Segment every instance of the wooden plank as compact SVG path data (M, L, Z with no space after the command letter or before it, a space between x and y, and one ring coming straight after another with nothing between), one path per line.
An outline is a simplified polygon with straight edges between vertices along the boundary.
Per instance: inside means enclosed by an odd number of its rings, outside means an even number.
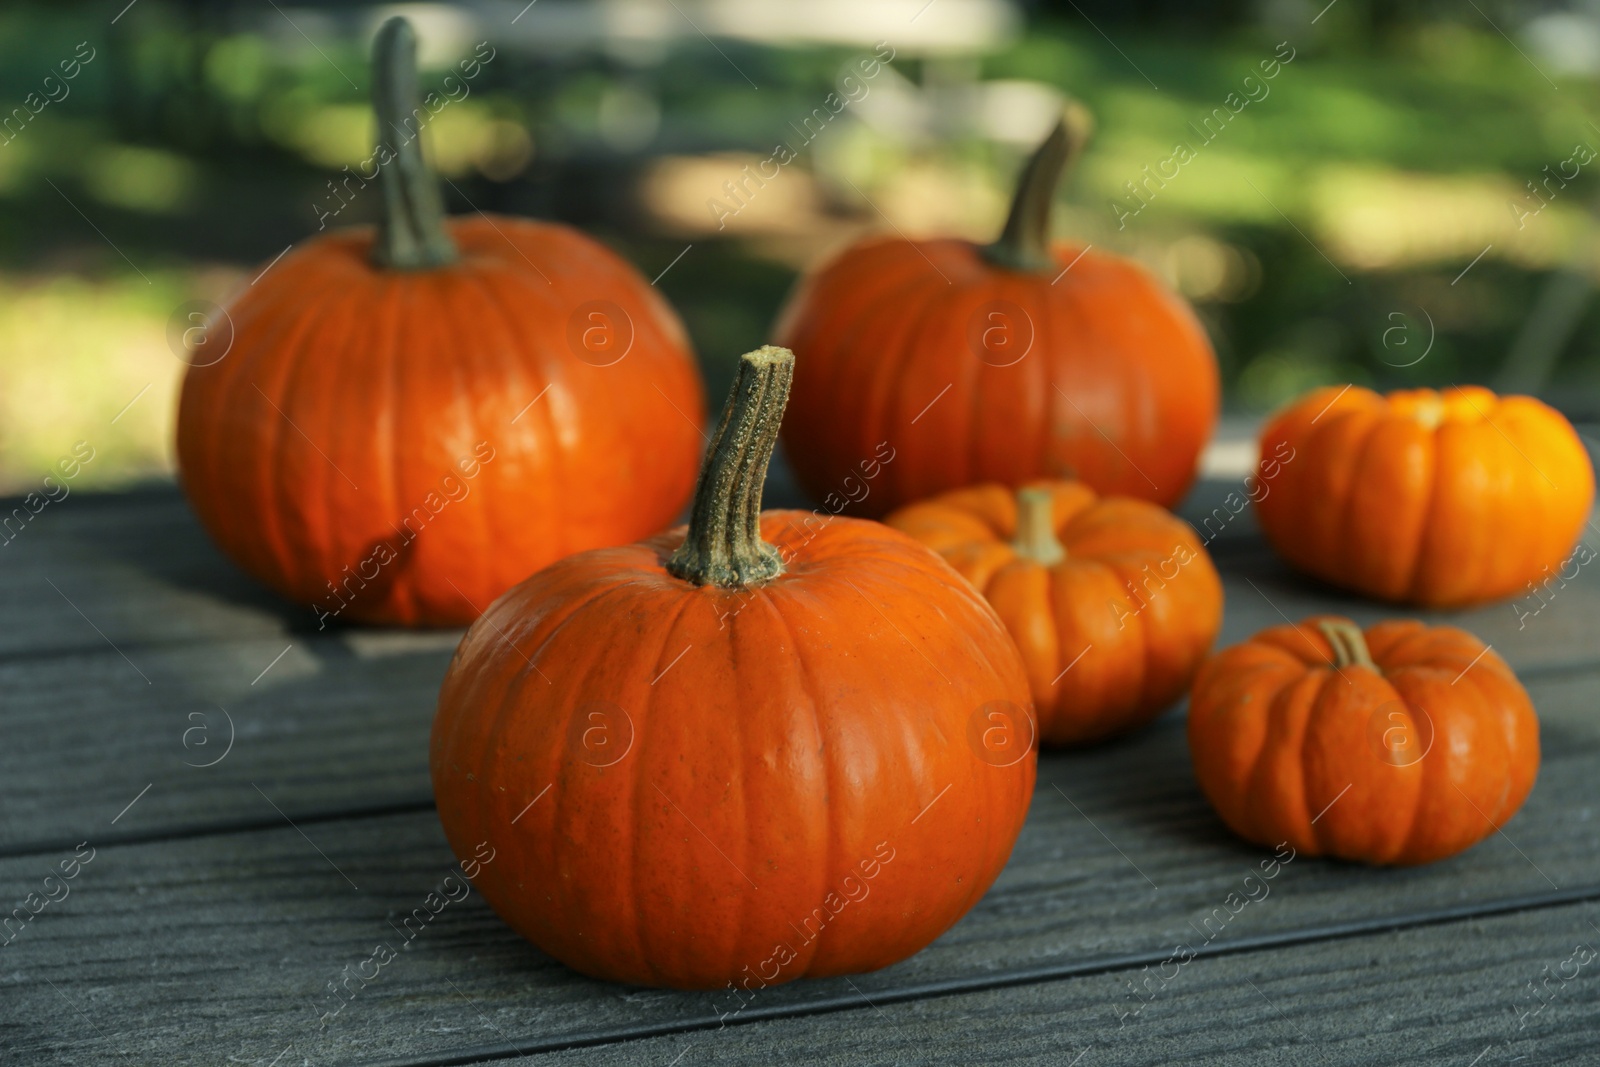
M124 652L159 644L189 644L227 638L316 633L318 624L311 606L284 602L231 565L210 542L176 487L104 495L76 494L46 508L0 549L0 659L121 648ZM1177 511L1198 528L1225 570L1255 582L1260 591L1235 580L1228 585L1229 607L1245 613L1224 631L1224 640L1236 640L1262 619L1279 620L1263 595L1296 620L1319 604L1331 604L1361 618L1375 618L1398 610L1366 603L1293 574L1264 546L1243 478L1216 476L1199 480ZM1589 568L1544 598L1551 603L1519 629L1519 613L1541 608L1540 598L1492 605L1468 612L1427 616L1452 619L1492 641L1514 665L1591 662L1600 657L1600 646L1582 630L1584 619L1600 616L1600 587ZM780 453L771 467L766 495L768 507L812 507ZM1230 422L1223 447L1237 447L1247 426ZM1600 519L1585 537L1591 549L1600 549ZM9 515L17 500L0 500L0 515Z
M1431 611L1381 604L1323 584L1294 572L1256 540L1217 547L1214 554L1224 585L1224 622L1217 648L1233 644L1266 627L1297 621L1316 613L1342 614L1365 626L1389 618L1420 618L1432 625L1451 625L1467 629L1492 646L1526 681L1542 672L1580 670L1600 661L1600 639L1596 638L1595 623L1600 617L1600 533L1589 532L1582 541L1595 553L1594 562L1577 570L1575 578L1561 586L1553 584L1544 595L1493 603L1462 611Z
M86 548L55 573L64 589L121 591L132 599L95 621L152 619L158 636L112 644L55 592L33 611L46 634L77 626L89 635L90 645L0 658L0 688L12 729L0 745L0 856L73 841L110 805L119 808L148 784L153 789L114 833L142 839L262 817L254 791L239 792L249 781L293 783L286 810L298 818L427 803L426 746L439 686L460 632L345 629L311 634L286 632L266 614L252 615L220 593L180 592L153 579L133 590L107 580ZM1542 672L1570 672L1600 661L1590 621L1600 616L1600 579L1586 569L1535 615L1521 617L1507 604L1451 615L1428 615L1474 630L1531 680ZM1253 539L1217 549L1227 597L1221 646L1314 611L1341 611L1366 624L1391 615L1390 609L1328 591L1290 572ZM127 527L173 531L156 518L171 509L129 505L107 515L134 514ZM58 784L68 768L81 785L64 798ZM204 631L205 639L174 638L175 627ZM214 768L231 734L235 748Z
M215 1063L228 1056L265 1064L292 1044L292 1062L342 1062L387 1058L429 1063L498 1038L528 1049L665 1028L703 1025L731 1008L726 997L620 988L575 977L513 936L474 895L446 907L406 949L398 925L439 885L451 862L432 813L422 811L104 848L59 905L51 905L0 952L0 974L11 975L9 1026L0 1037L25 1063L101 1059L120 1051L135 1061ZM1191 940L1266 855L1229 837L1195 791L1179 721L1170 720L1125 742L1085 753L1047 755L1041 764L1041 788L1013 859L992 891L963 922L919 956L877 974L763 990L762 1002L785 1012L934 988L969 988L1052 969L1083 973L1166 952L1179 940ZM1547 763L1528 805L1505 831L1459 857L1428 868L1382 871L1300 857L1284 867L1267 897L1221 925L1215 944L1327 935L1351 925L1423 920L1459 909L1480 910L1519 900L1600 899L1600 821L1574 817L1591 806L1600 750L1594 676L1551 677L1536 683L1535 699L1545 711ZM324 1026L325 984L372 957L381 942L399 956ZM0 899L21 903L66 851L0 860ZM207 804L266 804L248 782L207 799ZM60 1011L63 994L98 1021L98 1032ZM258 782L281 805L293 805L293 783ZM82 834L93 844L111 828L112 807Z
M175 487L113 494L74 494L48 505L0 547L0 659L106 649L111 645L132 649L152 644L208 641L218 637L279 634L316 625L312 613L279 600L226 561L210 542ZM0 501L0 515L11 515L18 500Z
M899 1003L861 995L851 1010L703 1030L498 1061L531 1066L677 1064L712 1067L793 1062L832 1064L931 1062L1100 1067L1107 1064L1358 1065L1399 1062L1454 1067L1500 1067L1517 1062L1593 1062L1600 946L1592 906L1569 906L1231 956L1168 962L1066 980ZM513 1051L480 1024L488 1052Z
M450 634L351 634L337 639L309 640L296 636L213 642L197 647L162 645L0 663L0 692L6 693L8 731L0 745L0 854L59 849L90 834L100 841L135 840L278 820L264 794L297 819L332 811L431 807L426 748L439 685L458 638ZM108 821L138 796L138 802L113 824Z

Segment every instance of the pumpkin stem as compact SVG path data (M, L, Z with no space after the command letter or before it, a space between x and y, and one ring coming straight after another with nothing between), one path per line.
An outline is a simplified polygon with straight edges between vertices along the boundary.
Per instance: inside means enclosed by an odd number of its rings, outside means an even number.
M1362 631L1358 625L1346 620L1323 620L1317 625L1334 649L1336 670L1352 666L1364 667L1380 675L1381 671L1372 659Z
M1040 488L1023 488L1018 490L1016 497L1017 507L1016 535L1012 547L1018 555L1046 566L1054 565L1066 558L1066 553L1055 533L1053 496L1049 490Z
M421 104L416 62L416 35L408 20L397 15L383 24L373 45L373 103L378 129L377 155L385 210L371 254L375 263L387 268L405 270L429 269L455 262L458 253L444 226L445 214L437 181L423 159L420 130L428 113Z
M1020 175L1004 229L996 241L979 249L986 260L998 266L1019 271L1051 271L1058 265L1050 253L1050 220L1054 192L1064 173L1080 154L1093 128L1093 120L1086 108L1075 100L1068 100L1056 125L1025 165Z
M776 548L761 539L760 524L762 490L792 381L794 356L787 348L765 346L741 356L730 395L700 473L686 538L665 567L670 574L697 584L737 589L770 580L783 573L783 562Z

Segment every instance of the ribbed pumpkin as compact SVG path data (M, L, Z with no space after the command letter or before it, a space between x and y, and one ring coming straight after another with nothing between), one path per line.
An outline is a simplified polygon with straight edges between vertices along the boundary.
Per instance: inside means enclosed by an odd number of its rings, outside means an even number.
M800 283L779 319L777 338L798 356L794 394L783 437L798 479L816 498L847 496L884 441L896 451L867 494L847 510L874 516L948 489L987 482L1016 486L1041 478L1076 478L1102 493L1139 497L1169 506L1185 494L1216 420L1219 401L1218 369L1206 334L1187 305L1135 262L1077 243L1050 244L1051 197L1058 178L1085 140L1090 122L1080 108L1072 107L1024 168L1003 234L989 246L956 239L873 238L851 247Z
M1508 666L1473 635L1453 627L1428 627L1414 620L1384 621L1364 631L1346 619L1326 615L1266 630L1214 657L1201 668L1191 692L1188 727L1196 777L1204 794L1234 833L1266 847L1286 842L1303 855L1328 855L1375 864L1421 864L1459 853L1502 826L1521 807L1537 775L1540 754L1537 718L1526 693Z
M752 989L797 978L872 970L900 960L928 944L975 904L998 874L1023 823L1035 779L1032 708L1018 655L993 611L934 553L880 524L792 511L759 512L761 488L792 371L790 353L766 347L744 356L697 489L689 526L635 545L569 556L507 592L469 629L445 677L431 743L432 778L441 821L452 847L465 856L486 840L497 852L475 883L503 920L546 952L586 975L652 986Z
M437 186L421 158L414 35L404 19L394 19L378 35L374 55L381 187L357 192L384 198L386 218L379 230L349 229L312 238L264 270L231 307L232 346L219 361L194 361L183 382L176 445L183 484L206 529L238 564L286 597L329 617L408 624L464 624L516 580L573 551L634 540L670 524L692 492L704 415L700 383L681 323L660 296L622 259L568 227L486 215L445 222Z
M1444 608L1512 596L1558 569L1580 535L1594 499L1594 473L1584 447L1566 418L1536 399L1518 396L1500 397L1478 386L1397 391L1385 397L1358 386L1315 389L1270 420L1261 437L1262 455L1286 456L1272 490L1259 503L1259 519L1266 537L1284 559L1310 575L1382 599Z
M1156 505L1128 498L1101 498L1079 482L1043 482L1015 491L994 484L953 491L893 512L885 521L936 551L987 598L1018 645L1027 669L1044 744L1061 745L1103 740L1143 725L1184 693L1221 627L1222 586L1211 560L1191 527Z

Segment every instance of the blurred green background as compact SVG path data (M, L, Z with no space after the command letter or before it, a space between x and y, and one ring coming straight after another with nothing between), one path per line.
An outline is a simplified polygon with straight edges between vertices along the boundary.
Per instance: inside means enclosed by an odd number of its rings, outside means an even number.
M1219 352L1230 413L1263 412L1311 385L1351 380L1384 388L1474 381L1542 396L1580 420L1600 413L1600 314L1595 305L1600 9L1591 5L1267 0L1211 5L973 0L551 0L379 6L282 0L8 3L0 16L0 493L26 490L81 438L97 448L77 487L171 477L171 425L182 364L169 347L169 319L186 300L225 301L285 247L315 231L334 177L371 154L366 48L381 19L403 12L418 25L428 87L485 41L496 55L425 134L452 212L478 209L564 220L594 233L655 279L686 320L717 398L736 354L762 343L797 272L869 231L989 236L999 228L1014 171L1070 92L1094 111L1099 132L1058 198L1056 230L1145 261L1196 304ZM722 184L771 154L881 40L895 56L774 180L740 207ZM1182 142L1195 156L1161 183L1144 180ZM378 198L363 197L336 222L370 222ZM1232 92L1238 113L1199 129ZM1267 82L1259 64L1293 54Z

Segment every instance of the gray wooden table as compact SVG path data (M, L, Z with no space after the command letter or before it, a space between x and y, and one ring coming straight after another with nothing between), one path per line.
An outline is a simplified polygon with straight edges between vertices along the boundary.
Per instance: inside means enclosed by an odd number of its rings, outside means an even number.
M475 894L449 904L335 1014L328 984L365 963L452 868L430 798L426 748L438 684L460 633L316 629L310 611L275 600L219 556L173 488L54 502L0 552L0 885L6 910L47 902L0 947L0 1061L9 1064L457 1064L493 1060L635 1064L906 1063L1432 1063L1482 1067L1518 1062L1600 1062L1600 666L1600 575L1586 568L1530 616L1505 603L1452 617L1487 641L1519 671L1541 716L1544 763L1530 801L1503 831L1457 858L1422 869L1378 870L1298 857L1208 943L1198 929L1265 855L1225 832L1193 783L1179 708L1136 736L1092 751L1043 755L1032 811L1008 868L974 912L920 955L879 973L765 989L737 1015L712 995L617 987L576 976L510 933ZM1390 612L1297 578L1266 551L1247 508L1210 545L1228 591L1223 643L1321 609L1369 623ZM1238 484L1219 479L1200 484L1183 511L1196 521ZM768 503L801 504L779 470ZM1172 960L1179 944L1200 947L1193 961Z

